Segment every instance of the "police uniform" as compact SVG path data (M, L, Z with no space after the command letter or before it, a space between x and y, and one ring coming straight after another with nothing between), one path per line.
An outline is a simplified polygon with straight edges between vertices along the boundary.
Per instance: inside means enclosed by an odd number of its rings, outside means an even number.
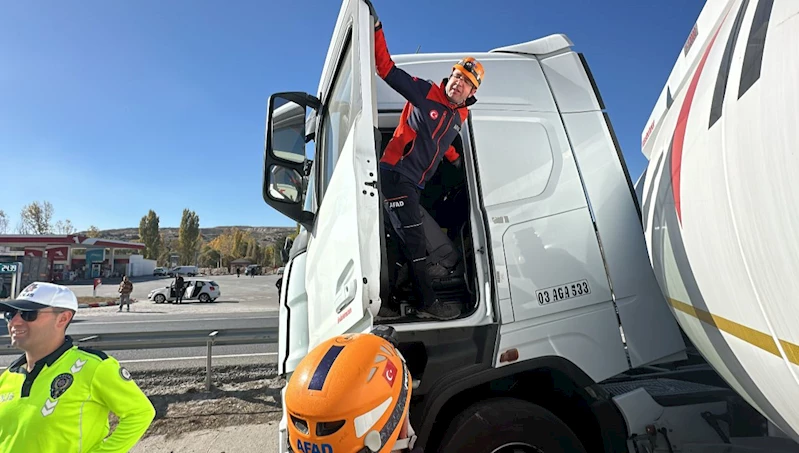
M25 353L13 362L0 376L0 453L95 453L128 452L138 441L145 432L154 418L155 410L148 398L132 379L130 373L114 358L102 352L76 346L70 337L66 336L63 344L50 354L37 361L32 370L28 372ZM109 438L109 411L118 416L120 422ZM18 300L0 303L1 310L21 308ZM23 294L29 294L28 303L36 303L36 289ZM39 289L50 290L39 282ZM47 306L60 306L54 303Z
M54 352L37 362L32 371L27 373L25 355L16 360L0 377L0 452L37 452L41 453L84 452L127 452L133 447L147 429L155 415L153 406L131 377L130 373L113 358L100 351L78 348L68 336L64 344ZM104 441L109 432L109 410L121 419L113 435Z

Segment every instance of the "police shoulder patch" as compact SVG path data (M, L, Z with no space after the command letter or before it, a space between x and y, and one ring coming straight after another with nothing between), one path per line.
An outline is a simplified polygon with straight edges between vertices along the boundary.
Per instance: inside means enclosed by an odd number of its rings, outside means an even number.
M119 371L120 377L124 380L128 381L132 380L132 377L129 371L124 367L120 366Z
M54 378L51 384L50 391L50 395L52 399L56 399L66 392L66 391L72 384L74 380L72 374L68 373L62 373Z

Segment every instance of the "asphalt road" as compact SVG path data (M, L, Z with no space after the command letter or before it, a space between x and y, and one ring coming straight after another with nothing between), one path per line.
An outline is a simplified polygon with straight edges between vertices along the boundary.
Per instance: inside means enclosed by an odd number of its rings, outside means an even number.
M236 326L257 328L277 325L277 292L274 285L277 276L238 277L234 276L211 276L221 287L222 295L216 303L205 304L195 301L182 304L156 304L146 299L147 293L154 288L171 283L171 279L149 279L145 281L134 281L133 298L140 301L133 304L131 312L119 312L117 307L104 307L80 309L66 333L76 338L90 334L133 332L166 332L184 328L215 330ZM131 370L140 370L204 366L206 362L207 347L193 348L175 348L105 351L120 360ZM252 363L274 363L277 359L277 343L258 345L213 346L213 364L224 365ZM70 287L79 297L92 295L92 285L75 285ZM113 296L116 291L115 287L100 286L96 295L104 297ZM0 368L5 368L17 356L0 356ZM7 331L5 323L0 322L0 336L7 336Z
M220 275L218 276L198 276L199 279L210 279L219 284L221 295L214 304L221 305L229 305L230 312L242 309L277 309L278 295L275 285L278 275L265 275L252 277L246 276L237 277L233 275ZM132 279L134 287L131 297L138 300L162 309L176 304L155 304L147 300L148 293L153 289L170 286L174 279L167 277L146 277ZM110 284L98 286L95 296L102 297L118 297L118 284ZM94 290L92 284L68 285L78 297L91 297ZM188 306L201 306L208 305L195 301L184 301Z

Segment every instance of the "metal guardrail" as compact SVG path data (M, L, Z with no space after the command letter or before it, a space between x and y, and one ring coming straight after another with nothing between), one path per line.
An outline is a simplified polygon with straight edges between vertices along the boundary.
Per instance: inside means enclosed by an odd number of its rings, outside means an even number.
M102 350L121 350L184 347L202 347L207 345L208 338L211 333L216 332L214 339L214 345L234 345L275 343L278 339L278 327L248 328L234 328L223 329L206 329L178 330L159 332L145 332L82 334L70 334L76 344L90 348ZM2 336L0 340L0 355L19 355L21 351L11 346L9 336Z
M145 331L118 333L80 334L76 335L70 334L75 344L85 347L104 351L188 347L207 347L206 376L206 390L210 390L211 383L212 346L263 344L276 343L278 339L278 326L256 328L252 327L238 328L234 327L223 329L203 329L160 331ZM11 346L9 336L2 336L0 340L0 356L7 355L20 355L21 351Z

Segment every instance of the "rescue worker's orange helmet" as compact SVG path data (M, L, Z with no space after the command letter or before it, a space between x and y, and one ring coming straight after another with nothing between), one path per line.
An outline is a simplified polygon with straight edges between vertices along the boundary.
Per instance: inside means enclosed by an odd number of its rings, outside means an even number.
M482 64L473 57L465 57L453 66L453 70L458 69L471 81L475 88L478 88L482 82L484 77L484 69Z
M285 405L287 416L289 449L295 453L389 453L393 448L407 419L412 389L411 375L402 356L389 340L374 334L346 334L337 336L318 345L299 363L287 385L285 393Z

